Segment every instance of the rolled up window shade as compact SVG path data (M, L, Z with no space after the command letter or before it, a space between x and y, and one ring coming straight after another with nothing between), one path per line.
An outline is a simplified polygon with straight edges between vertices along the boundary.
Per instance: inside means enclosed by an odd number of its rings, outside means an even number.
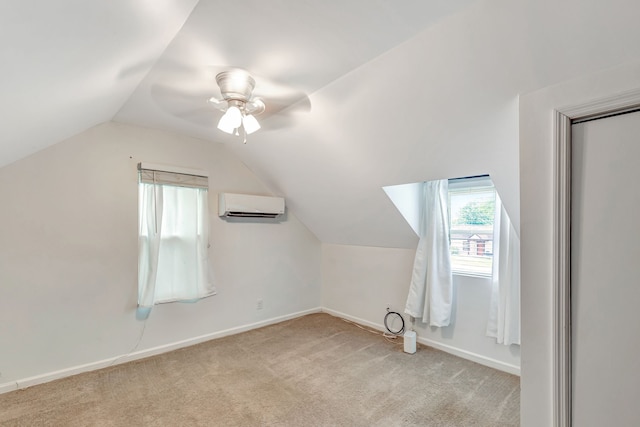
M158 165L143 163L138 163L140 182L144 183L166 185L195 188L208 188L208 171L196 170L162 165Z

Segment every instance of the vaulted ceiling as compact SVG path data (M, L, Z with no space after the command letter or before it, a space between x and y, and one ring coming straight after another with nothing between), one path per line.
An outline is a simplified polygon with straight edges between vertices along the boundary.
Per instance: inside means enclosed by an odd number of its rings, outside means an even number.
M430 179L490 173L516 226L519 220L518 161L518 94L605 68L640 60L640 28L635 22L640 6L629 0L601 2L535 0L349 0L343 1L277 0L114 0L102 2L79 0L33 1L0 3L0 50L3 56L0 83L0 167L99 124L111 120L166 130L224 144L235 153L276 193L286 197L291 210L324 242L411 248L417 238L382 190L382 186ZM208 96L219 95L214 73L229 67L245 68L256 77L256 88L280 101L260 119L264 129L250 135L247 144L214 128L221 113L205 104Z

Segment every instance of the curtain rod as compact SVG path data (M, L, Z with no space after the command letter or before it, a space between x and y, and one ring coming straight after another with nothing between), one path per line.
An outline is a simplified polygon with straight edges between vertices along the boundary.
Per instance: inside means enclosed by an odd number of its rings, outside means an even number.
M488 178L491 176L488 174L485 174L481 175L477 175L464 177L452 178L448 179L448 181L466 180L470 179L479 178Z

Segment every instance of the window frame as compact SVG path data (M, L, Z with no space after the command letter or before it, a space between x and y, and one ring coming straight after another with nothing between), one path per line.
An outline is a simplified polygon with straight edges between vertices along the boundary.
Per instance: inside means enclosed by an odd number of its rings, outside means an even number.
M208 172L180 167L142 163L138 163L138 170L138 286L138 307L150 307L157 304L185 301L193 301L209 296L215 295L216 291L212 284L208 269L209 228L208 191ZM188 242L186 250L181 255L194 267L192 280L185 281L183 286L174 289L175 280L157 282L158 271L171 272L172 268L165 268L167 261L162 250L178 250L180 245L175 242L177 237L177 243ZM161 193L169 191L173 193L169 199L177 201L183 199L184 206L191 215L186 224L175 216L181 214L180 210L167 211L164 197L156 201L156 188L160 189ZM151 235L148 234L151 224L143 213L144 203L156 205L151 209L160 209L160 224L153 224L157 248L155 253L150 252ZM143 197L143 188L151 188L153 192L153 202ZM166 215L172 215L172 224L165 224ZM156 290L159 283L171 284ZM183 267L178 263L176 269ZM163 279L170 276L163 274Z
M447 206L449 218L449 228L450 256L453 257L452 232L454 230L451 212L451 193L463 193L468 189L470 194L475 190L478 192L485 192L491 190L495 199L497 192L493 183L489 175L481 175L477 176L448 179L448 195ZM489 272L461 270L456 268L452 258L451 266L453 275L469 277L484 278L491 278L493 269L494 255L493 251L495 234L494 232L495 210L494 210L491 228L491 243L492 247L491 254L491 264L489 268Z

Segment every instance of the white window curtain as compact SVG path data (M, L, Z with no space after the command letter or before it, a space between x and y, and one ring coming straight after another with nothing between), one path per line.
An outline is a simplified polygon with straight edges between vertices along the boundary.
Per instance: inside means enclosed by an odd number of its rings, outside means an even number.
M141 181L139 185L139 227L138 307L149 310L154 304L176 301L193 301L215 294L215 290L209 278L208 255L208 189L198 182L175 184L175 176L168 180L149 171L141 171Z
M417 248L410 287L404 313L416 318L421 318L422 322L438 327L448 326L450 322L452 306L453 292L451 264L449 246L448 201L448 180L439 180L422 183L420 210L420 240Z
M488 336L496 338L497 343L507 345L520 344L520 240L498 195L496 193L496 207L494 224L493 262L492 285L492 293L489 317L486 333Z

